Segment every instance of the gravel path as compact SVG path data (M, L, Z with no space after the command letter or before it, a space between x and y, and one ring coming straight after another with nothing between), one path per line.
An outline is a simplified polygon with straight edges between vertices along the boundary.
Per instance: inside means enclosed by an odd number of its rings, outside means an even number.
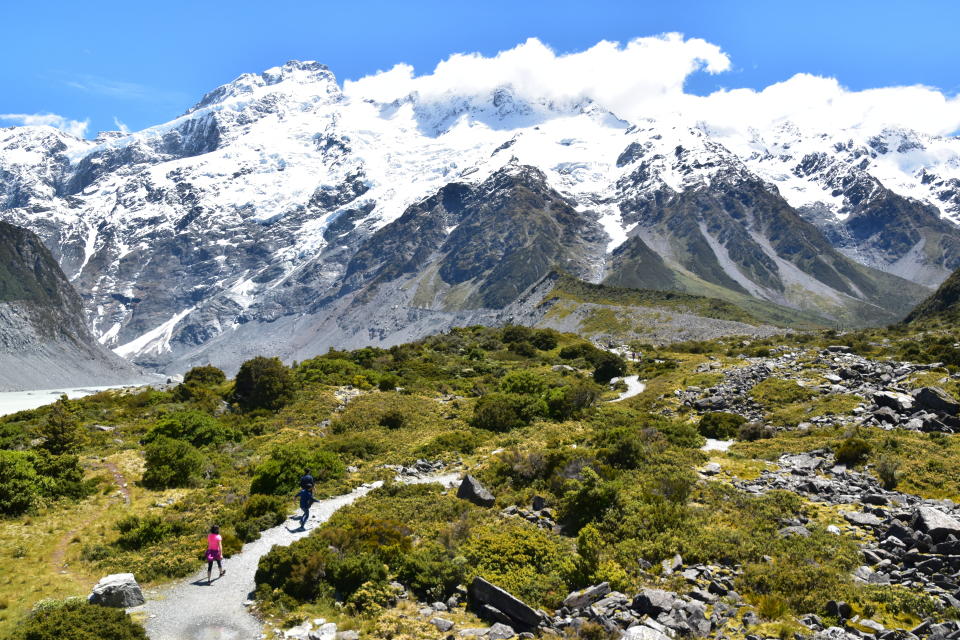
M244 546L241 552L223 562L227 575L207 586L205 565L195 574L179 582L145 591L146 604L127 611L145 615L144 623L150 640L254 640L262 637L262 623L249 613L245 605L255 587L254 578L259 559L275 545L286 545L309 534L313 528L330 518L334 512L368 493L382 483L378 482L362 486L347 494L321 501L312 506L306 532L295 530L298 524L293 516L285 523L263 532L261 538ZM402 480L411 483L438 483L449 486L459 480L459 474L450 473Z
M623 392L614 400L611 402L618 402L642 393L646 387L644 383L639 381L639 376L633 375L621 379L627 386L627 390ZM612 382L617 382L621 380L620 378L615 378Z

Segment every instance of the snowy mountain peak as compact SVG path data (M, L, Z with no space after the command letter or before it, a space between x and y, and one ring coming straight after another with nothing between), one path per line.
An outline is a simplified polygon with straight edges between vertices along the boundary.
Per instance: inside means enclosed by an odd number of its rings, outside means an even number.
M268 69L258 74L251 73L243 74L230 83L223 85L208 93L195 105L185 113L190 114L211 105L224 104L233 100L249 100L259 97L263 94L281 91L302 96L318 96L332 98L340 98L340 90L334 75L327 66L314 61L289 61L285 64Z

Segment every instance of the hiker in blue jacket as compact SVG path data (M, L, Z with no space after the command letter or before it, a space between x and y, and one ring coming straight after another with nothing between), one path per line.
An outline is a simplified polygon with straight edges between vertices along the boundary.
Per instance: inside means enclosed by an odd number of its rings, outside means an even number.
M313 496L313 486L312 484L302 488L297 495L299 499L299 505L302 512L300 520L300 529L304 530L309 517L309 510L313 503L318 502Z

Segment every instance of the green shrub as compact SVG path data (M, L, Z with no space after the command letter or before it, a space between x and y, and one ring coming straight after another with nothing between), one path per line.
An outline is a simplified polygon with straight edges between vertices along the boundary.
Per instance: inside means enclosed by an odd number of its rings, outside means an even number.
M415 594L428 601L443 601L454 592L457 586L465 582L467 569L466 559L435 543L428 543L401 557L396 568L397 580L412 589Z
M269 458L257 465L254 471L250 490L251 494L264 494L283 495L292 494L299 488L299 479L305 469L310 469L318 484L330 479L342 477L345 472L345 466L338 456L333 452L318 448L319 442L298 441L288 444L275 446L271 452Z
M562 348L559 352L559 357L566 360L573 360L582 358L590 362L600 354L604 352L597 348L592 344L588 342L580 342Z
M619 497L619 486L614 482L602 480L592 468L586 467L581 472L581 479L567 480L559 506L560 516L570 527L574 531L578 531L587 524L602 518L606 511L616 505Z
M130 515L117 522L116 527L120 534L116 542L119 547L125 550L139 550L159 542L167 538L179 535L185 531L182 524L166 520L159 515L150 515L144 516Z
M627 364L621 357L611 352L601 351L600 354L593 357L592 362L594 365L593 379L600 384L605 384L615 377L621 377L626 374Z
M561 421L579 416L582 412L595 404L600 395L601 389L595 385L584 381L576 381L571 384L561 387L555 387L547 390L544 397L547 407L548 416L556 420Z
M407 422L407 417L402 411L395 409L386 411L380 418L379 422L380 425L389 429L399 429L405 426Z
M540 329L534 331L530 339L530 343L539 350L548 351L557 347L558 343L558 333L551 329Z
M347 459L367 460L385 451L387 446L380 440L358 434L342 434L328 437L325 443L325 448L338 454Z
M746 418L736 414L725 412L710 412L703 415L698 426L699 433L708 438L712 438L722 440L727 440L733 438L738 432L741 426L747 422Z
M512 342L508 343L508 350L512 353L526 358L530 358L537 355L537 350L530 342L521 341L519 342Z
M498 432L506 432L530 423L535 417L546 414L546 405L541 399L513 394L497 393L492 393L481 397L477 400L471 420L471 425L477 428Z
M292 400L295 390L294 378L290 370L277 358L258 356L242 364L236 377L233 398L243 409L248 411L258 409L277 410Z
M206 386L213 386L223 384L227 378L221 369L211 365L205 365L192 368L184 375L183 384L194 384Z
M35 506L40 498L39 483L39 477L29 455L25 452L6 451L0 450L0 513L8 516L22 514Z
M876 471L879 478L884 489L889 490L895 489L899 481L899 464L895 459L885 456L877 462Z
M198 447L214 444L220 444L228 440L236 440L240 438L239 432L222 426L217 419L204 412L193 410L188 411L179 411L162 417L144 439L144 443L149 443L161 436L186 441Z
M573 575L574 567L572 545L560 537L523 522L514 520L476 528L460 548L469 568L467 574L479 575L533 606L556 607L570 591L569 576Z
M501 392L522 395L539 395L547 389L547 381L537 372L525 369L518 369L510 372L501 379L499 386Z
M837 462L848 466L853 466L865 460L871 451L871 446L867 441L859 437L854 436L844 440L835 451L835 457Z
M121 609L116 609L89 604L78 598L59 602L45 602L23 620L10 636L11 640L61 640L65 638L72 640L148 640L145 630Z
M533 331L528 327L520 325L507 325L501 332L501 340L506 343L525 342L529 342L533 335Z
M204 462L203 455L190 443L160 435L145 447L145 470L142 480L144 486L151 489L162 489L191 486L196 483Z

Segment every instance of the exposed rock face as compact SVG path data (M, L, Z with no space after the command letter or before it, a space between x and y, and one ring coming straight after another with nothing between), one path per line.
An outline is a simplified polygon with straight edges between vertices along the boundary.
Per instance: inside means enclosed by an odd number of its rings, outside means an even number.
M0 390L15 390L72 386L84 384L112 384L130 382L142 376L127 363L100 346L85 325L82 302L47 249L31 231L0 221Z
M954 536L954 539L960 539L960 521L932 507L922 506L914 511L912 521L914 528L929 535L936 542L945 542L949 536Z
M146 603L141 590L132 573L122 573L109 575L101 579L94 587L88 599L89 603L105 606L123 608L135 607Z

